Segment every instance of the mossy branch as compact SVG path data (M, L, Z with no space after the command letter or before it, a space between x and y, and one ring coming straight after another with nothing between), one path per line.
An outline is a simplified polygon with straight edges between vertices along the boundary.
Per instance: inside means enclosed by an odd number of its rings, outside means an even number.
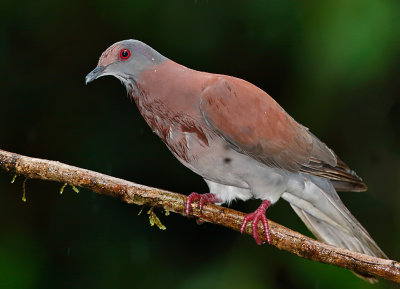
M27 178L31 178L54 181L88 189L100 194L103 194L118 198L127 203L162 208L166 211L175 212L185 217L185 206L186 196L179 194L138 184L88 170L68 165L58 162L24 156L0 150L0 169L15 175L22 175ZM304 258L345 268L364 275L370 275L386 279L400 284L400 263L396 261L377 258L328 245L307 237L269 220L269 225L271 236L271 244L281 250L285 250ZM239 231L245 214L228 208L210 204L206 204L201 213L197 204L192 204L192 216L207 222L220 225ZM258 226L261 238L263 238L262 227ZM245 232L251 234L250 227Z

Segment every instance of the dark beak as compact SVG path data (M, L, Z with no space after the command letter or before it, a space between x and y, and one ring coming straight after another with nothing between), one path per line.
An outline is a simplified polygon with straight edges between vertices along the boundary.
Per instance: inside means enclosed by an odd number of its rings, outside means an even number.
M103 66L97 66L96 68L87 75L85 79L85 83L87 84L92 81L96 79L101 76L105 69L105 67Z

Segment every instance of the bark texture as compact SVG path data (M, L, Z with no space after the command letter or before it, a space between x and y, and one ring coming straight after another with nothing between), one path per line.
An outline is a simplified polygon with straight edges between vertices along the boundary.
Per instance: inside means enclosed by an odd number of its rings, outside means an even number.
M103 194L118 198L127 203L161 208L185 216L185 206L186 196L168 191L138 184L92 171L72 166L55 161L33 158L5 151L0 149L0 169L12 174L21 175L27 178L39 179L59 182L88 189L100 194ZM269 225L271 236L271 244L281 250L285 250L304 258L345 268L364 275L370 275L386 279L400 284L400 263L396 261L377 258L328 245L307 237L269 220ZM239 231L245 214L231 209L211 204L205 204L201 213L196 202L192 207L191 215L207 222L220 225ZM266 242L261 225L259 227L260 237ZM251 226L247 226L246 233L251 235Z

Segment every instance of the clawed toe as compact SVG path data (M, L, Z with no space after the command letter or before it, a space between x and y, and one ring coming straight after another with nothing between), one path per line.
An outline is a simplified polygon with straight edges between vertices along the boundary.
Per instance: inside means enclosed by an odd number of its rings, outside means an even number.
M200 212L202 211L204 204L209 203L217 203L222 201L215 195L211 193L204 194L192 193L187 197L185 211L186 215L189 215L190 213L191 205L194 201L199 200L199 204Z
M271 203L270 201L264 200L256 211L247 215L244 219L240 229L240 233L244 233L245 230L248 223L251 222L252 231L252 235L258 245L264 244L260 237L258 233L258 223L261 221L263 227L266 240L270 245L271 240L269 228L268 221L265 214L267 210ZM187 198L186 202L185 211L186 215L189 215L191 210L191 206L194 201L199 200L199 206L200 212L202 212L203 206L208 203L213 203L222 202L214 194L210 193L205 194L191 193Z
M265 213L267 209L270 205L271 204L268 200L264 200L258 209L254 212L249 214L245 217L241 226L240 232L243 233L245 230L248 223L248 222L252 222L252 235L258 245L260 245L263 243L258 233L258 224L261 220L263 226L266 239L269 245L271 241L271 240L269 228L268 221L265 215Z

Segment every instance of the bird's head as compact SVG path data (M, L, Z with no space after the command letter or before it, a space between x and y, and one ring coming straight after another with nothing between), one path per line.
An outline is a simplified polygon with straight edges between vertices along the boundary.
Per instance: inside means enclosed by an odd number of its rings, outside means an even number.
M142 72L152 66L160 64L166 60L166 58L146 44L137 40L129 39L131 40L125 40L115 43L104 51L99 60L97 67L86 76L86 84L102 76L111 75L121 80L127 88L131 87L138 78Z

